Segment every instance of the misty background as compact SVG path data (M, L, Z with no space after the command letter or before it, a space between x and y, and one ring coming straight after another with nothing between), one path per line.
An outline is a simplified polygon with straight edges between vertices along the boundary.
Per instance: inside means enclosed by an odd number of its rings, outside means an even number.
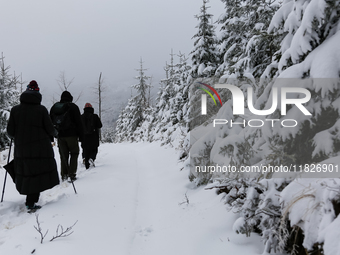
M21 76L25 87L31 79L38 81L43 98L43 103L49 110L53 103L59 100L62 90L58 84L62 76L72 85L68 89L75 98L79 98L76 102L82 112L85 102L91 102L97 113L98 109L98 100L94 91L101 72L103 78L105 90L103 101L103 122L107 125L115 119L131 95L131 85L138 83L136 79L142 58L146 76L152 76L152 92L154 99L159 87L159 81L165 77L164 67L166 62L170 63L171 51L175 54L184 53L188 56L193 47L192 37L197 30L198 21L194 16L200 12L202 1L196 0L176 0L172 1L144 0L117 1L107 0L74 0L70 1L62 0L55 1L35 0L12 0L1 3L2 14L0 15L1 33L0 49L4 56L5 65L11 67L10 71ZM224 9L223 4L218 0L209 0L209 12L213 14L215 22Z

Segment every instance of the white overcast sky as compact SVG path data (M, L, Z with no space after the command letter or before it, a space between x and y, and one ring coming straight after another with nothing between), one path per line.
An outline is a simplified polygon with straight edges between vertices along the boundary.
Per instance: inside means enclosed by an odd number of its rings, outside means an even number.
M59 96L61 92L56 82L61 72L65 72L66 78L70 80L74 77L73 89L82 89L84 94L92 93L90 87L94 85L98 79L100 71L102 72L107 86L114 90L124 86L128 87L136 82L133 78L139 74L135 69L139 68L139 60L143 58L146 74L155 76L153 86L158 87L158 80L164 77L163 69L165 62L170 60L171 48L176 54L180 51L188 55L193 46L192 36L196 33L198 22L194 15L198 14L202 4L202 0L63 0L14 0L8 1L2 0L0 6L1 10L0 21L1 32L0 51L5 55L5 65L10 65L12 71L22 75L24 81L37 80L41 88L41 92L50 96L54 93ZM214 21L224 10L223 5L220 0L210 0L210 13L214 14Z

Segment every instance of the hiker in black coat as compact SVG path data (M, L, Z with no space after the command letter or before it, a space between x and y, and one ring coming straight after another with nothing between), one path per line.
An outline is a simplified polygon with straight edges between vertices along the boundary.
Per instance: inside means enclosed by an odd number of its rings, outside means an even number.
M76 180L76 175L78 162L79 150L79 145L78 140L81 141L83 134L83 130L80 111L76 104L72 103L73 99L72 95L68 91L64 91L61 95L61 100L53 105L50 111L50 115L53 123L56 125L55 121L56 117L65 113L65 117L60 125L56 127L58 131L58 145L61 161L61 172L62 180L66 180L69 176L72 181Z
M14 138L14 167L16 176L15 179L16 188L20 194L27 195L26 200L26 205L28 209L38 209L41 207L35 204L39 200L40 192L51 188L59 184L59 180L56 163L52 146L53 136L58 135L52 123L47 110L41 103L42 97L39 91L38 84L33 79L27 87L27 90L20 95L20 104L12 108L7 127L7 132L10 138Z
M83 149L83 156L86 169L87 169L91 166L90 165L94 166L94 162L96 158L98 152L99 142L99 130L102 126L102 123L98 115L94 113L94 109L90 103L86 103L84 108L84 112L81 116L82 121L83 125L84 134L83 139L81 145Z

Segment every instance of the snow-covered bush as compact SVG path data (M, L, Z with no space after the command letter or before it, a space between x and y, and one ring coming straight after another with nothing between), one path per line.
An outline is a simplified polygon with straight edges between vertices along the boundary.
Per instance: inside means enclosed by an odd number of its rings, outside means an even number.
M281 192L280 201L282 205L283 215L283 223L287 218L291 226L295 226L299 228L303 231L304 238L302 244L308 251L323 250L325 255L338 254L339 250L339 242L337 239L340 223L338 217L340 210L340 183L339 179L317 179L301 178L293 181ZM287 235L282 238L283 242L287 242L288 237Z
M115 139L115 129L111 127L105 127L107 128L102 128L101 131L101 141L104 143L113 143Z

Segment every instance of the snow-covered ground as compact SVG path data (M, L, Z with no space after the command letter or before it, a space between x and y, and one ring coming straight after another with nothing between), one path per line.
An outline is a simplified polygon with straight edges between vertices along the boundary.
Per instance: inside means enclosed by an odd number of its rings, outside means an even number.
M178 254L192 255L221 254L262 254L263 246L259 236L253 235L248 238L233 232L232 227L237 215L227 211L225 206L221 201L221 196L217 196L214 191L196 187L188 180L186 171L179 171L182 166L177 163L177 155L175 149L160 147L159 143L125 143L121 144L101 144L95 168L87 170L80 164L78 168L78 179L75 183L78 194L75 194L71 184L66 182L42 193L38 204L44 206L37 212L43 233L48 232L42 245L39 233L34 228L37 224L35 214L28 214L24 206L25 197L18 194L11 179L7 179L4 202L0 204L0 254L20 255L33 253L39 255L80 254L84 255L103 254L173 255ZM75 224L72 235L62 238L58 238L51 242L49 240L54 236L59 224L65 229ZM4 178L4 169L0 168L1 191ZM59 155L55 147L56 158L59 165Z

